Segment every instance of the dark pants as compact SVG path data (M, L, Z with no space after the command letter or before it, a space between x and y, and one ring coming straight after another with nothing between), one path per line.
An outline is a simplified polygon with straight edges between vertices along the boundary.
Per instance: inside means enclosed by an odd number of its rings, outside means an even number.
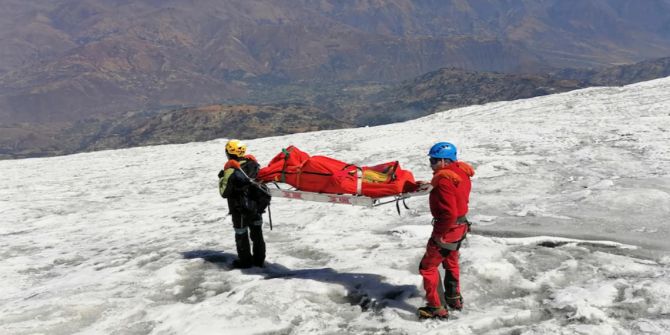
M262 218L260 214L251 216L234 213L232 215L235 234L236 247L239 260L243 264L252 264L256 266L263 266L266 252L262 229ZM252 242L253 247L250 246Z

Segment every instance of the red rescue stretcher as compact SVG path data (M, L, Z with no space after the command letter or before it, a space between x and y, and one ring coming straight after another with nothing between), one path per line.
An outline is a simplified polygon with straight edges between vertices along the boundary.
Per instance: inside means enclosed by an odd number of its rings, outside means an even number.
M274 186L269 188L272 196L283 198L371 207L395 202L399 212L399 202L411 197L428 194L432 188L429 182L415 181L413 175L410 171L402 169L397 161L389 162L373 166L365 166L361 167L343 162L324 156L311 156L294 146L290 146L274 157L266 167L260 169L257 177L258 181Z

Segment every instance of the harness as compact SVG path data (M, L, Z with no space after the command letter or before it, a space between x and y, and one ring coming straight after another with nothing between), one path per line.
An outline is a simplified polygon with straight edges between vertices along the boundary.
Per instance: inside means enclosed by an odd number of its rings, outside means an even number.
M468 227L466 231L463 235L458 241L454 242L442 242L433 238L432 240L435 244L442 249L450 250L451 251L455 251L459 250L463 241L467 238L467 234L470 230L471 223L468 220L466 216L461 216L456 219L456 224L459 225L467 224ZM438 219L433 218L431 223L433 223Z

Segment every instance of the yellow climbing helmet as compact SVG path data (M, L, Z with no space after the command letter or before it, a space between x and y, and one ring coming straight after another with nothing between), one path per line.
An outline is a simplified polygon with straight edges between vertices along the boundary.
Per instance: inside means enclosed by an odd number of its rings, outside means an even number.
M230 139L226 144L226 152L231 155L233 155L239 157L243 157L245 154L247 146L242 141L235 139Z

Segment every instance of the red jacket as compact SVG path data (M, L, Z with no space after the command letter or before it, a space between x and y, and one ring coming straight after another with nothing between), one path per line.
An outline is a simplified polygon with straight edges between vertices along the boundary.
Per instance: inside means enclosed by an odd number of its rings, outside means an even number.
M469 198L471 189L471 177L475 174L473 169L468 163L456 161L435 172L431 183L433 187L429 197L430 210L433 217L435 218L432 237L443 242L455 242L461 239L467 229L467 225L463 224L457 224L457 218L466 215L468 211Z

